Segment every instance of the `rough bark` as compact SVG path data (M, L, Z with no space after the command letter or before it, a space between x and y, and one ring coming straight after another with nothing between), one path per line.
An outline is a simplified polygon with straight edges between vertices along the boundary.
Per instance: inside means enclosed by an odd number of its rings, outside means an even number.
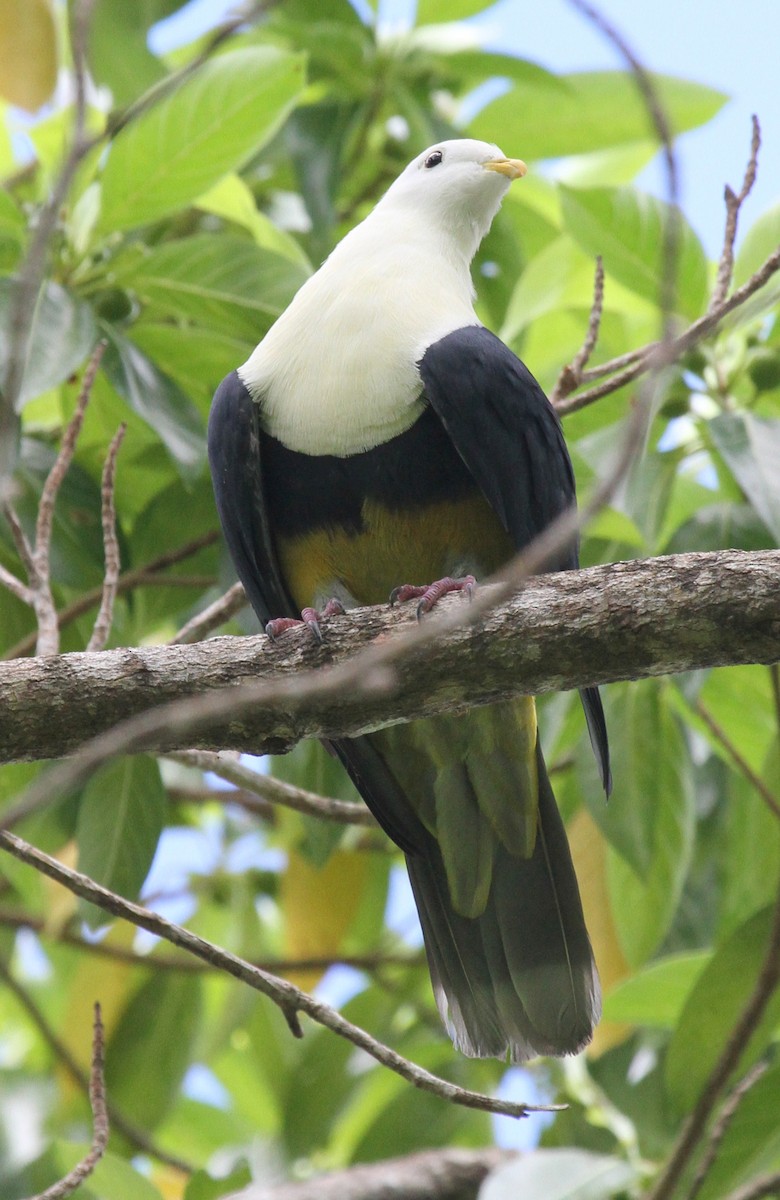
M274 1186L256 1185L230 1195L224 1200L476 1200L479 1187L489 1172L514 1156L513 1152L495 1148L472 1150L454 1149L421 1152L404 1157L354 1167L300 1182L290 1182Z
M414 623L414 607L361 609L328 621L325 645L315 645L306 630L290 632L273 645L264 637L219 637L193 645L136 648L18 660L0 665L0 762L59 757L121 721L169 701L212 696L218 691L252 683L254 694L239 716L217 717L213 708L195 724L164 718L144 735L142 748L162 752L188 747L280 753L305 736L354 735L388 723L488 703L512 696L732 664L767 663L780 659L780 551L727 551L637 560L534 578L522 593L470 626L450 630L381 669L345 676L341 687L299 687L294 677L307 668L343 664L362 648L386 643ZM441 605L444 611L465 602L458 596Z

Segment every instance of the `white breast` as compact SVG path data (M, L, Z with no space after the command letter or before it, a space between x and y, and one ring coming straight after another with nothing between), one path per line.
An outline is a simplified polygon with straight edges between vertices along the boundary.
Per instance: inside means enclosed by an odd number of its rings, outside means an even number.
M238 373L262 409L264 428L290 448L304 453L345 455L365 450L401 433L413 423L421 409L421 383L416 364L427 347L455 329L478 323L473 307L473 290L466 260L451 254L449 245L433 245L429 237L411 245L408 222L388 220L385 213L379 239L370 216L339 244L320 270L305 284Z

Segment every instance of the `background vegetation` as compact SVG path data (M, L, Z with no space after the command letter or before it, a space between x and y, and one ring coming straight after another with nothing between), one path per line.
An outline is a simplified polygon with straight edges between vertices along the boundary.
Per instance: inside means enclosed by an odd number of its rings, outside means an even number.
M108 448L121 424L127 429L116 459L116 522L121 571L109 647L165 642L234 582L220 539L205 460L204 427L218 381L245 358L306 277L420 148L459 133L484 138L529 161L529 177L511 190L474 266L481 318L525 359L548 391L581 346L592 308L594 256L602 255L606 276L603 317L591 369L657 338L665 204L631 185L659 145L630 72L554 76L531 62L454 45L438 23L472 15L480 0L420 0L414 29L385 40L344 0L287 0L162 59L147 49L148 28L180 6L179 0L98 0L91 17L86 100L51 99L57 73L72 66L65 11L38 0L0 2L0 89L7 105L39 113L19 141L0 127L0 343L7 396L18 394L19 438L6 412L3 463L13 467L13 507L32 542L42 489L78 400L86 364L100 338L107 343L56 507L49 557L62 652L88 646L105 573L100 486ZM324 821L264 802L261 776L234 793L217 775L168 759L123 757L16 828L23 837L121 894L181 920L195 932L343 1003L344 1014L416 1062L466 1087L569 1106L531 1126L543 1149L487 1179L483 1196L621 1196L662 1183L682 1126L712 1085L712 1073L775 946L780 878L780 687L777 670L756 665L611 686L605 696L615 763L615 798L605 807L573 697L544 698L539 720L558 799L567 817L605 990L605 1019L587 1057L534 1063L525 1073L457 1057L438 1023L396 854L376 830ZM516 1129L413 1088L325 1029L308 1025L296 1041L276 1007L238 982L99 912L4 853L0 870L0 1192L10 1200L44 1189L80 1159L92 1133L83 1075L89 1070L93 999L101 1000L106 1033L106 1091L116 1114L109 1151L79 1194L107 1200L208 1200L258 1180L294 1178L438 1147L478 1148L517 1137ZM775 278L667 371L641 457L582 539L585 565L689 550L770 549L780 538L780 286ZM780 1068L773 1055L780 1014L777 991L740 1045L731 1085L759 1063L710 1163L706 1120L699 1136L707 1172L682 1176L681 1193L716 1200L780 1171ZM637 385L625 385L565 417L581 496L608 472ZM673 315L683 329L707 310L716 271L684 218ZM726 97L685 79L654 79L674 135L711 120ZM282 779L328 797L353 798L335 765L308 743L271 766ZM10 658L34 650L37 618L18 587L0 588L0 652ZM742 285L780 243L780 204L741 236L733 282ZM0 521L0 566L22 582L30 575L11 525ZM0 768L0 804L9 806L43 764ZM461 101L496 76L506 90L461 124ZM46 269L37 288L34 232L43 228ZM19 332L22 287L32 291L34 320ZM256 628L245 608L225 628L236 633ZM566 160L554 183L540 163ZM727 168L737 189L744 162Z

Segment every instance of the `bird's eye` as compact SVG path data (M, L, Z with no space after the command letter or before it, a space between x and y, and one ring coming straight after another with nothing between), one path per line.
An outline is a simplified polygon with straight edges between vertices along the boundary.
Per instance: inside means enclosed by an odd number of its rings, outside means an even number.
M435 150L425 159L424 166L427 168L432 168L440 164L443 160L443 154L441 150Z

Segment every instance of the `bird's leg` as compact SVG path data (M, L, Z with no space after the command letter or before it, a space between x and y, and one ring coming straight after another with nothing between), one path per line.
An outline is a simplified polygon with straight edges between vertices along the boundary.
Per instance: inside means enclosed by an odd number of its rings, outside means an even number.
M320 624L321 620L336 615L345 615L345 609L341 601L332 596L321 610L311 607L302 608L300 620L286 617L273 619L266 624L265 632L271 641L276 641L280 635L292 628L304 625L308 627L317 642L323 643L324 638Z
M419 620L433 608L444 595L454 592L465 592L470 600L476 587L476 578L472 575L467 575L461 578L446 577L424 586L405 584L393 589L390 598L390 606L413 599L420 599L417 608L417 616Z

